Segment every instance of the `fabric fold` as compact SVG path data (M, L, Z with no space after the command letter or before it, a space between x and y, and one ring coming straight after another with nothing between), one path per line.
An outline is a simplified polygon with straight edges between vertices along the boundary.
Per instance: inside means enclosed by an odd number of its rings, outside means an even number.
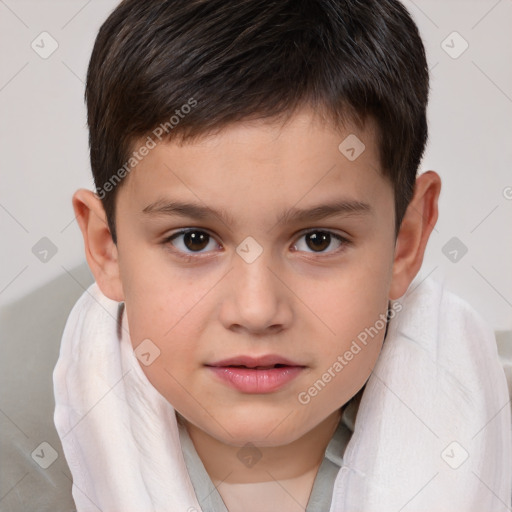
M337 478L331 512L360 510L386 512L401 510L422 511L493 511L509 509L511 497L512 467L510 401L503 369L500 365L493 331L467 303L431 279L427 279L415 290L400 298L404 308L390 323L389 334L360 403L353 437L345 452L344 466Z

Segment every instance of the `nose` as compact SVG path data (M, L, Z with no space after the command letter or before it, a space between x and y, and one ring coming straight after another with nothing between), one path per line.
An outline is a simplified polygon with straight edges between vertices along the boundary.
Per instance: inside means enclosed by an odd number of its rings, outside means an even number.
M226 291L221 309L221 320L226 328L232 330L245 331L253 334L276 333L289 326L293 316L290 291L283 283L283 275L279 276L279 265L272 261L271 249L265 250L253 261L245 259L238 254L234 254L233 261L233 267L225 283Z

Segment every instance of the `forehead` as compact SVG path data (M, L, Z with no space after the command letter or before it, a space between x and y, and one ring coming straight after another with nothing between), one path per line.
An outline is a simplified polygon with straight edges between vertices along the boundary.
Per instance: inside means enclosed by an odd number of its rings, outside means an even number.
M225 221L235 224L244 217L251 218L274 214L274 218L284 220L295 212L292 207L308 207L321 201L357 203L378 206L391 192L391 186L381 173L375 126L370 120L362 130L350 125L341 130L323 121L309 111L302 111L288 119L285 123L265 120L235 123L215 133L187 142L160 142L140 161L126 178L127 182L119 192L132 207L147 213L163 207L172 199L191 204L201 204L222 213Z

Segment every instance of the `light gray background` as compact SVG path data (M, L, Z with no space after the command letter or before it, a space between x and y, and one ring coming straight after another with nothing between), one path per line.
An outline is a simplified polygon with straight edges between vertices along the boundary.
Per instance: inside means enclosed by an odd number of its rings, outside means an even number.
M426 45L433 79L429 112L430 140L421 170L435 169L441 176L443 185L440 201L440 218L429 243L423 267L418 279L431 275L446 282L447 286L472 304L496 330L510 330L512 326L512 174L511 170L512 156L512 0L403 0L419 25ZM3 50L0 71L0 140L1 148L0 226L2 237L2 263L0 271L0 304L7 304L84 262L82 239L71 208L71 194L79 187L92 187L88 157L86 114L83 98L86 70L95 34L118 0L31 0L0 0L0 43ZM30 46L43 30L49 32L60 46L48 59L42 59ZM58 249L55 255L44 264L32 252L32 247L43 237L48 237ZM455 263L441 251L451 237L457 237L469 251ZM443 49L442 43L460 48L460 40L447 38L455 30L469 43L468 49L455 60Z

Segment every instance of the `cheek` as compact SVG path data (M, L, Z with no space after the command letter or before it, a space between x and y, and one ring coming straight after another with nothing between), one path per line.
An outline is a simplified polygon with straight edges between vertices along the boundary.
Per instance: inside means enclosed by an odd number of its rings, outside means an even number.
M186 298L182 298L171 291L167 290L160 291L153 289L150 296L142 291L134 296L128 295L126 299L126 308L132 345L134 349L144 340L149 339L154 343L160 352L158 364L172 372L185 372L193 365L197 342L200 338L201 319L197 316L201 314L200 297L193 293L188 294ZM178 282L173 286L179 286Z
M134 351L145 340L150 340L157 348L158 357L148 366L141 364L141 368L154 387L164 394L169 400L184 391L180 385L197 365L197 341L201 336L200 331L201 299L205 293L201 282L190 281L184 274L159 262L149 262L146 258L145 265L139 265L134 253L123 269L126 277L125 301L131 340Z
M326 341L330 337L341 341L335 348L340 349L361 333L375 325L379 331L382 327L381 315L387 313L389 289L392 273L392 256L378 258L372 254L387 254L382 249L369 252L368 256L359 255L345 265L340 266L338 271L330 273L327 279L323 280L318 286L310 287L306 295L306 288L301 291L312 311L323 321Z
M181 309L176 306L177 302L169 294L161 301L157 300L158 296L153 295L153 300L139 300L135 299L130 303L126 302L126 309L132 346L136 353L138 345L146 340L151 340L151 346L158 355L149 365L139 363L142 370L151 384L178 410L185 410L189 407L190 395L188 391L191 375L195 375L198 366L197 349L197 341L200 335L195 326L199 325L192 315L181 315ZM195 396L198 391L194 388L190 390ZM170 303L174 306L169 308Z
M306 398L318 396L315 406L324 410L324 414L329 414L352 398L363 386L372 372L381 351L386 327L387 300L384 294L365 294L360 291L356 298L353 294L344 295L336 302L330 301L331 326L335 334L324 335L322 342L318 346L316 353L317 358L313 374L308 380L309 388L301 390L307 394Z
M214 285L216 277L211 275L198 278L197 272L171 264L163 249L149 249L140 248L124 252L124 257L119 263L133 344L139 343L144 339L148 338L158 340L165 344L177 338L181 339L183 335L177 335L191 319L199 313L196 307L204 296L206 291ZM186 329L194 328L189 325Z
M323 322L317 330L323 332L322 343L317 345L317 365L315 369L315 377L328 382L330 391L324 395L327 400L330 396L335 404L342 396L346 401L360 389L370 374L380 354L386 328L386 317L392 265L392 254L387 252L381 247L366 251L337 272L308 294L308 304ZM386 257L377 257L376 254L387 255Z

